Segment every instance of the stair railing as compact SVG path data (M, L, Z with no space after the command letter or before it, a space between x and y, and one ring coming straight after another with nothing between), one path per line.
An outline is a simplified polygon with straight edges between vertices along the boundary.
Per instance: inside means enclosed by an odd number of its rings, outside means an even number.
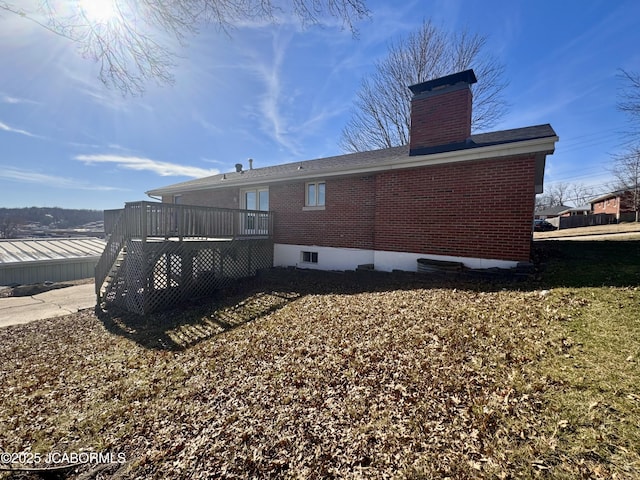
M109 237L102 255L95 268L95 288L98 304L102 302L101 291L103 286L124 247L127 240L138 239L145 243L149 239L165 239L176 238L181 241L185 239L238 238L273 236L273 212L268 211L246 210L180 205L143 201L141 202L128 202L120 212L113 210L108 212Z
M113 226L109 239L101 256L95 268L95 289L98 305L101 301L100 294L103 285L112 268L124 246L126 229L126 209L123 209L118 216Z

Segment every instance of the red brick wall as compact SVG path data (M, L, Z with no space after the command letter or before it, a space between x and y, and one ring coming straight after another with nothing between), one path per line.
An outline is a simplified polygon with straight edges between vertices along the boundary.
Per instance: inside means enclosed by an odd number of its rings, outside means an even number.
M375 246L373 240L375 212L375 176L355 176L355 177L326 179L326 204L324 210L303 210L305 199L305 182L290 183L270 186L270 207L275 213L275 243L325 246L331 247L371 249Z
M453 143L462 142L470 136L471 130L472 95L469 88L464 88L459 90L423 98L418 97L412 100L411 111L410 149L416 149Z
M534 190L535 158L531 156L442 165L418 169L392 171L377 175L377 205L375 235L375 250L404 251L418 253L520 261L529 261L535 194Z
M269 186L270 210L275 212L274 227L275 243L364 249L520 261L529 261L535 194L535 156L522 156L498 159L448 164L379 173L374 175L326 179L326 205L324 210L304 210L305 181ZM239 189L183 193L182 203L233 208L238 208Z
M611 214L618 215L620 211L620 197L614 197L595 203L593 206L593 214Z

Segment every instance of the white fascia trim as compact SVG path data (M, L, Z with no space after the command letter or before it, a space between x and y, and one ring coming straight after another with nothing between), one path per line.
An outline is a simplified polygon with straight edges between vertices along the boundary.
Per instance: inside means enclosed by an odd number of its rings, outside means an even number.
M538 139L460 150L427 155L405 156L401 162L385 162L374 166L339 170L309 176L309 178L318 178L334 176L337 174L342 175L373 173L383 171L412 168L436 165L513 156L541 152L541 151L553 153L558 136Z
M264 185L293 180L304 180L325 178L329 177L364 174L386 171L444 164L496 158L544 152L553 153L558 136L553 136L534 139L445 152L435 154L395 157L385 162L370 166L364 166L324 171L296 171L294 175L284 175L278 178L268 179L260 178L259 183ZM256 180L245 180L213 185L202 185L187 189L183 188L157 189L146 192L147 195L169 195L187 191L196 191L227 187L242 187L259 184Z

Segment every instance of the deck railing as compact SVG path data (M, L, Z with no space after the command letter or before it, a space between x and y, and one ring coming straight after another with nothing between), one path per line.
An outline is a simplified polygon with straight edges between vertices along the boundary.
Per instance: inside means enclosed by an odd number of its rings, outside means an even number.
M111 210L104 210L103 213L104 227L105 233L108 237L116 227L119 220L120 216L125 209L113 209Z
M273 212L265 211L230 209L150 202L137 202L125 204L126 235L130 238L140 239L144 241L150 238L204 239L220 238L257 237L272 236Z
M96 268L96 293L98 293L114 265L127 240L138 240L144 242L162 240L191 240L254 238L272 237L273 228L273 212L266 211L231 209L141 201L126 203L124 209L117 211L110 211L108 217L110 239Z

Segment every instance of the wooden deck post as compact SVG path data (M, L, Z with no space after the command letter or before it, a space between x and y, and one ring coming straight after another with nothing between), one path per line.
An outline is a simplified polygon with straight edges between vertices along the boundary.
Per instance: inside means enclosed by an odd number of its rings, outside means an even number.
M141 237L142 243L145 244L147 240L147 202L141 202L140 209L140 219Z

